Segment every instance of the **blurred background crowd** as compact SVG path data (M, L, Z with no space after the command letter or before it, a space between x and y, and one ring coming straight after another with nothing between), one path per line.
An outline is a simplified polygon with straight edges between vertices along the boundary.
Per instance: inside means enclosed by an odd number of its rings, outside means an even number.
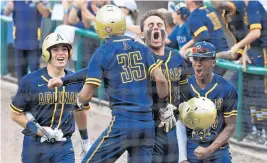
M166 20L166 29L168 33L168 37L165 41L168 46L179 50L192 38L187 22L190 12L186 7L185 3L177 1L145 1L123 0L81 0L77 1L69 0L54 1L44 0L27 0L23 1L1 1L1 17L12 21L7 21L7 31L0 30L7 33L7 38L5 38L7 42L7 70L9 75L16 78L18 82L25 75L29 72L34 71L41 67L45 66L41 56L41 46L44 38L49 34L55 31L61 32L68 37L73 44L73 54L68 68L77 72L77 64L78 58L77 51L82 52L81 64L81 68L86 67L95 50L100 46L101 41L98 39L78 35L75 31L79 30L88 31L95 33L94 24L96 13L101 7L107 4L113 4L121 8L125 14L127 27L126 35L138 41L142 42L140 35L141 31L139 26L142 15L147 11L153 9L157 9L164 13ZM244 134L242 135L243 141L267 146L267 138L266 134L267 124L267 108L256 108L254 103L258 102L251 93L251 91L247 91L252 84L257 84L257 81L252 83L248 80L243 80L244 90L243 96L245 100L242 106L243 112L242 121ZM224 73L224 77L232 81L237 87L237 73L229 70ZM223 26L228 43L231 46L233 42ZM77 49L80 40L82 49ZM265 98L267 95L263 93L259 97L261 96ZM221 11L217 11L218 15L221 15ZM248 79L251 74L246 74Z

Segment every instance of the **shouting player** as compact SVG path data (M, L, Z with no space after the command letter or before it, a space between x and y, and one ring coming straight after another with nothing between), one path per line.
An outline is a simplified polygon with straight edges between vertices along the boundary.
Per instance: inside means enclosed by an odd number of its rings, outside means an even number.
M105 42L94 54L88 65L86 82L77 99L80 107L82 107L90 101L92 97L94 89L101 85L101 80L104 80L104 85L109 98L110 107L112 110L112 120L110 124L94 143L85 157L82 162L84 163L93 162L114 162L127 150L129 154L129 162L151 162L153 150L155 133L154 130L154 122L152 116L152 98L148 93L150 79L149 81L150 74L155 80L158 94L162 101L168 96L168 84L164 76L158 67L161 62L156 64L152 54L147 47L139 43L124 35L126 27L125 18L123 12L118 7L111 5L106 5L99 10L96 17L96 23L95 27L99 37L105 39ZM82 70L74 77L77 81L81 80L84 81L86 74L82 73L86 70ZM49 86L53 86L58 84L62 84L62 80L59 79L50 81ZM64 84L74 80L68 79L62 79Z
M213 69L216 63L215 56L216 58L216 50L214 46L210 43L204 41L202 42L197 42L192 49L192 51L189 57L192 57L192 65L195 72L195 75L189 78L188 81L187 87L181 89L186 100L188 100L194 97L205 97L213 101L216 107L217 111L217 117L215 121L210 128L203 130L194 130L187 128L187 134L188 140L187 145L187 151L188 161L191 163L204 162L227 163L231 163L231 157L229 151L229 144L227 143L229 139L233 134L235 129L236 124L237 106L237 92L235 88L232 84L213 72ZM198 119L197 115L194 119Z
M156 84L152 77L153 105L153 112L155 124L155 143L152 162L157 163L164 163L178 162L178 146L177 142L176 129L175 125L176 119L174 118L173 128L167 128L169 126L159 127L161 116L161 108L171 103L175 107L179 106L180 100L180 85L182 82L186 83L186 80L183 80L182 75L184 71L184 61L181 55L177 51L170 48L166 47L164 41L167 35L167 33L165 29L166 25L165 19L162 13L156 10L151 10L144 14L141 20L141 37L153 53L155 59L161 61L161 69L163 73L168 81L169 87L169 96L163 101L159 100L156 88ZM177 111L170 109L168 115L177 117Z
M86 152L89 148L90 144L87 133L87 125L86 127L87 116L85 110L79 110L76 104L76 99L78 92L81 88L83 84L77 84L60 87L57 87L52 90L47 87L48 80L52 78L59 78L73 73L64 69L70 57L71 59L71 45L67 39L63 35L56 33L52 33L46 37L43 43L43 52L44 60L48 63L47 67L42 68L23 77L19 84L19 88L10 106L12 120L24 128L23 132L24 136L22 155L22 162L28 163L45 162L55 162L74 163L74 155L73 146L70 138L75 130L74 114L83 142L83 151ZM30 112L40 125L53 137L57 140L54 144L50 144L47 140L47 138L35 124L27 119L24 112Z

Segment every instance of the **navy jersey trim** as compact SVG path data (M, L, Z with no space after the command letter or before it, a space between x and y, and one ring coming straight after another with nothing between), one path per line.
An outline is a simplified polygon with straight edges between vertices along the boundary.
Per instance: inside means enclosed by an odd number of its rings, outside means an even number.
M168 83L169 85L169 100L171 104L172 100L172 92L171 94L172 90L172 86L171 88L172 84L171 83L169 71L168 64L170 60L172 55L172 50L171 52L170 50L169 55L165 63L166 70Z
M201 27L194 32L194 36L196 37L201 33L204 31L208 31L207 27L205 26L203 26Z
M230 112L224 112L223 115L226 119L227 118L233 116L237 116L237 110L233 110Z
M61 103L62 107L61 105L61 111L58 124L57 127L58 129L60 126L61 122L64 110L65 101L64 97L65 99L65 86L63 86L62 100L62 105Z
M100 142L97 146L96 149L95 149L90 157L86 162L86 163L90 163L89 162L93 157L99 148L106 138L108 138L113 126L114 122L116 118L116 117L115 115L112 119L112 120L108 128L109 128L108 133L107 131L107 135L103 136L102 140Z
M13 111L17 113L22 113L24 111L20 109L19 109L16 107L11 103L9 106L9 108Z
M102 86L101 85L101 80L96 78L86 78L86 80L85 84L92 84L97 86L98 87Z
M56 112L57 108L57 102L56 103L55 102L54 108L54 109L51 121L50 127L52 128L55 117ZM58 93L58 89L56 86L55 88L55 101L56 101L58 100L56 99L58 99L57 95Z
M256 24L251 24L250 26L250 30L255 29L262 29L262 25L259 23L254 23Z
M150 75L151 75L153 71L163 63L163 61L161 60L157 60L157 62L153 64L149 67L149 71L148 69Z

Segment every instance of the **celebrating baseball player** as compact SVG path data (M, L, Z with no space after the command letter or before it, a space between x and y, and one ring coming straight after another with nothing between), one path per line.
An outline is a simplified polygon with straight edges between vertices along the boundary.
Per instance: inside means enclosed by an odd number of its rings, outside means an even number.
M74 114L82 139L82 149L85 154L90 147L90 142L88 138L86 122L87 120L87 115L85 110L80 110L77 106L76 99L78 92L82 87L82 84L77 84L59 87L55 87L55 89L48 89L47 84L48 80L52 78L57 78L70 75L72 72L66 70L65 67L71 55L72 47L67 38L58 33L52 33L45 38L42 46L43 50L42 54L48 66L35 71L23 77L21 81L17 92L10 106L11 111L11 119L24 128L23 132L24 136L22 155L22 162L26 163L49 162L74 163L74 152L71 137L75 129ZM26 118L30 116L30 120ZM84 108L89 109L90 107Z

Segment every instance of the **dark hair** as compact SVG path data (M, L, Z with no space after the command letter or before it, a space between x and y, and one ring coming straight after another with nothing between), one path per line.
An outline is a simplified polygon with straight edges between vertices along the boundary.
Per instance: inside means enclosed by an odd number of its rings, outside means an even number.
M198 6L203 6L204 4L203 5L203 0L198 0L196 1L192 1Z
M175 25L173 21L172 14L172 13L167 12L166 14L165 12L166 25L168 25L170 27L174 27Z
M147 12L146 12L141 19L140 25L141 31L142 33L144 29L144 23L146 19L152 16L156 16L162 19L164 23L165 27L166 25L166 21L165 17L163 13L156 10L151 10Z

